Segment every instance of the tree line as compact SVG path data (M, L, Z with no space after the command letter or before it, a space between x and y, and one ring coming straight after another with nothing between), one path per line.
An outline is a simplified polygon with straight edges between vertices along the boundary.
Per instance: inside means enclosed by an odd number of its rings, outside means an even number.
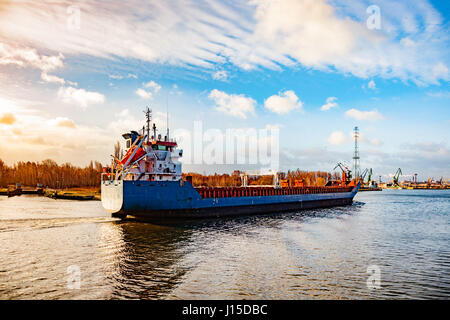
M67 163L59 165L54 160L48 159L38 162L18 162L11 166L6 165L0 158L0 187L5 187L16 183L20 183L24 186L35 186L40 183L45 187L54 188L91 187L99 187L101 178L102 168L102 163L95 161L91 161L89 165L85 167L80 167ZM327 172L319 171L304 171L299 169L280 173L280 179L287 180L290 185L294 185L295 180L301 180L305 186L324 186L326 182L332 179L339 179L337 173L332 174ZM236 171L231 174L218 174L204 175L192 172L183 174L183 177L192 176L192 181L194 186L242 186L240 171ZM248 185L273 185L273 176L258 176L256 177L248 176Z
M305 171L299 169L280 173L280 179L287 180L289 184L293 186L295 184L295 180L301 180L305 186L324 186L330 179L338 179L340 178L337 173L332 174L328 172L318 171ZM241 186L242 184L240 175L241 171L236 171L232 174L218 174L204 175L192 172L183 174L183 177L190 176L192 177L192 184L195 186L206 186L210 187L217 186ZM256 177L248 176L248 185L273 185L273 176L258 176Z
M60 165L53 160L49 159L39 162L18 162L11 166L6 165L0 158L0 186L5 187L12 184L20 183L24 186L35 186L41 183L44 187L55 188L88 187L99 187L101 178L102 168L101 163L91 161L89 165L85 167L81 167L75 166L69 163L65 163Z

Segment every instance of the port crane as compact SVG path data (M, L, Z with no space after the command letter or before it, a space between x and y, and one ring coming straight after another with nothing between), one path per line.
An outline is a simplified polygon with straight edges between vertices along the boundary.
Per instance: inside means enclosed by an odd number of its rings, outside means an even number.
M348 167L348 166L339 162L334 168L333 170L336 170L336 168L340 168L342 172L342 184L348 185L350 182L352 178L351 170Z
M400 186L399 183L399 179L402 174L401 168L398 168L398 169L395 174L392 181L393 181L393 186Z
M359 178L360 178L361 182L364 182L365 177L367 174L369 170L367 167L361 174Z
M372 173L372 168L370 168L368 172L368 173L367 183L371 183L369 182L371 181L373 172Z

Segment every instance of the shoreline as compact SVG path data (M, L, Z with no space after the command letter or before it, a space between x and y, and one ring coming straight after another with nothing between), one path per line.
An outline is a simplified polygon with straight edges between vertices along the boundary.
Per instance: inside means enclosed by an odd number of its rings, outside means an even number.
M100 188L92 188L78 187L63 189L54 189L50 188L46 189L41 189L29 187L22 187L24 188L16 189L0 188L0 196L9 196L7 197L19 196L23 194L31 194L48 197L56 200L59 199L73 200L86 201L92 200L99 201L101 200L101 195Z

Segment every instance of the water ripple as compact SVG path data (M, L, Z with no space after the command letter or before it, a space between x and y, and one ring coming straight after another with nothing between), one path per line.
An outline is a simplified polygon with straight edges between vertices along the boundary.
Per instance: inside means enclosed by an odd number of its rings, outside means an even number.
M132 222L120 222L104 212L99 202L64 202L38 197L0 198L0 299L272 299L450 299L450 191L386 190L382 192L359 193L352 206L260 216L200 221L194 223L164 226ZM371 264L380 267L380 289L370 290L367 285L368 276L367 269ZM68 285L71 275L68 271L69 266L78 266L81 273L80 289L70 289Z

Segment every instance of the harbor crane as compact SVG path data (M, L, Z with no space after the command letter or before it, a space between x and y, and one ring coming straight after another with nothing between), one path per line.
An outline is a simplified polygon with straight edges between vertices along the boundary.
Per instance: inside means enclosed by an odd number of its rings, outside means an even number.
M365 183L369 184L372 178L372 174L373 174L372 168L367 168L361 173L360 178L361 182L364 183L365 179L366 175L367 177L367 182Z
M368 173L367 183L371 183L369 182L371 181L373 172L372 173L372 168L370 168L368 172Z
M339 162L334 168L333 170L336 170L336 168L340 168L342 172L342 184L348 185L350 182L352 178L351 170L348 167L348 166Z
M401 168L398 168L398 169L395 174L392 181L393 182L393 186L400 186L399 183L399 179L402 174Z
M360 181L363 182L364 182L365 177L369 171L369 170L367 167L360 175Z

